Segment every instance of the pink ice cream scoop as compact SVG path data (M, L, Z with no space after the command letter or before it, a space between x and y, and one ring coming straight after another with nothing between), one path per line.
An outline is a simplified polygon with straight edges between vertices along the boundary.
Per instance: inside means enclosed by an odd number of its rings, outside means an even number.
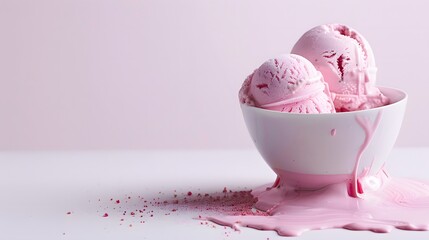
M329 24L315 27L304 34L298 41L292 49L292 53L300 55L306 58L323 74L324 80L328 83L331 94L336 110L340 112L369 109L385 105L389 103L388 98L383 95L375 85L376 81L376 67L373 52L370 46L363 36L353 29L344 25L336 24Z
M327 85L323 80L322 74L306 59L300 56L292 54L282 55L276 58L268 60L257 69L245 80L239 93L240 102L253 106L276 111L298 113L330 113L335 111Z

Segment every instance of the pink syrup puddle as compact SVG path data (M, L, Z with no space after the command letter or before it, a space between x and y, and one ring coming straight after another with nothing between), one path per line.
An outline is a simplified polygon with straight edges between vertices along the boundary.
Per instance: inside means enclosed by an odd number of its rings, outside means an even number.
M260 230L272 230L283 236L298 236L307 231L334 228L340 228L352 230L366 230L378 233L386 233L394 229L425 231L429 230L429 184L408 179L393 178L383 175L383 185L376 191L365 190L364 199L349 196L346 182L330 185L321 189L310 191L289 189L285 187L272 188L265 185L251 192L258 199L255 205L256 208L268 214L267 216L250 216L245 215L208 217L207 219L215 223L238 230L240 226L248 227Z

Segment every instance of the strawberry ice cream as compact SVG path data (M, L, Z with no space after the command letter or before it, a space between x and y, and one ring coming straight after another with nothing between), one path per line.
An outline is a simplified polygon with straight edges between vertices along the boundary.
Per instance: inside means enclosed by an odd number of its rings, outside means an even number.
M336 24L329 24L315 27L304 34L298 41L292 49L292 53L300 55L308 59L323 75L324 79L329 85L333 102L337 111L340 112L369 109L385 105L389 103L388 98L383 95L375 85L376 81L376 67L373 52L370 46L363 36L353 29L344 25Z
M323 80L322 74L314 68L314 66L306 59L300 56L292 54L283 55L265 62L246 79L239 93L240 102L250 105L270 110L295 113L330 113L335 111L327 86Z

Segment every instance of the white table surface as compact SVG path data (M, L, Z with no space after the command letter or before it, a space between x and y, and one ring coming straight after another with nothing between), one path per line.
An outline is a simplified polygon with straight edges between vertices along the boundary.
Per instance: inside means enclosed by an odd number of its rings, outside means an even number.
M275 176L255 150L214 150L212 151L98 151L64 152L0 152L0 239L232 239L286 239L270 231L260 231L244 228L239 232L212 225L200 225L200 221L194 219L196 213L191 211L176 213L167 216L156 212L154 218L144 217L146 223L140 223L140 219L128 216L120 222L121 215L110 199L121 199L121 209L131 211L140 207L135 200L138 196L151 197L165 197L173 195L175 189L178 195L189 191L205 193L219 192L225 187L234 190L246 190L273 181ZM387 164L391 175L424 179L428 179L427 170L429 166L429 148L406 148L393 150ZM429 239L429 232L416 232L395 230L387 234L379 234L339 229L306 232L296 239ZM102 217L104 212L109 212L109 217ZM129 195L131 198L128 203L124 203Z

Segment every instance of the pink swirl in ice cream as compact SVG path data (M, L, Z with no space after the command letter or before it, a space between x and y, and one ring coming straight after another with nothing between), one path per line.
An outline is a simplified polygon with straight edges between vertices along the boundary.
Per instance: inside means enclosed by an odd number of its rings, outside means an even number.
M334 112L333 104L331 100L327 86L323 80L322 74L314 68L314 66L306 59L300 56L292 54L282 55L276 58L268 60L257 69L245 80L239 93L240 102L266 109L285 112L300 113L329 113Z
M329 85L335 107L337 111L349 111L369 109L385 105L389 103L388 98L383 95L375 85L376 81L376 74L377 70L372 49L364 37L355 30L344 25L336 24L323 25L318 26L306 32L298 41L292 49L292 54L298 54L308 59L323 75L325 80Z

